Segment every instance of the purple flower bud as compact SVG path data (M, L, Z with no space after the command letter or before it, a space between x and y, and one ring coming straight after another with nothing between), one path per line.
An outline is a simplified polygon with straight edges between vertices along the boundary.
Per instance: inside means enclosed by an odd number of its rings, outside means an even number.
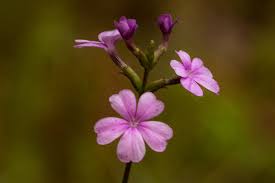
M128 40L132 38L138 26L135 19L128 19L124 16L122 16L117 23L117 21L114 22L115 26L120 33L123 38L123 39Z
M177 21L172 22L174 21L173 20L171 14L163 14L158 17L158 25L165 38L168 38L170 34L171 33L173 28Z

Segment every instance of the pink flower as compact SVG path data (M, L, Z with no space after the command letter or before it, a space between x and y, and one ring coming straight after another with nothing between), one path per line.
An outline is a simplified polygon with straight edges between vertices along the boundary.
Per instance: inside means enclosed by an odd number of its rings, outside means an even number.
M121 90L118 94L112 95L109 99L112 107L116 112L120 114L123 119L114 117L109 117L101 119L95 125L94 129L97 134L97 143L101 145L109 144L110 143L121 136L122 136L118 144L117 149L117 155L120 161L125 162L140 162L143 158L145 154L145 145L144 140L150 148L157 152L163 152L166 148L167 140L171 139L173 135L173 131L169 126L164 123L156 121L147 121L157 116L164 110L164 105L162 101L157 100L154 94L150 92L144 93L139 99L138 103L136 102L136 98L133 92L129 90Z
M115 30L107 31L100 33L98 36L99 41L92 41L79 39L75 40L76 45L73 47L77 48L90 47L95 47L104 49L106 51L111 51L115 50L115 46L116 42L122 39L122 38L118 30L116 28Z
M203 96L203 92L200 86L198 85L200 85L213 92L217 94L218 94L219 90L219 86L217 82L213 79L213 76L209 69L204 66L202 60L198 58L193 58L192 62L190 57L187 52L182 51L178 51L177 53L181 59L182 63L179 62L173 59L170 63L171 66L174 70L177 75L181 77L180 81L182 86L186 89L192 93L197 96Z

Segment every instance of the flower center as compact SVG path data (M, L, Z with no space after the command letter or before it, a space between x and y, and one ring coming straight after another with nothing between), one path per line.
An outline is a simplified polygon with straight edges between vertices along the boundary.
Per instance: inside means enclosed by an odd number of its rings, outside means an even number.
M138 126L139 122L138 120L134 119L133 119L129 121L130 126L135 128L136 127Z

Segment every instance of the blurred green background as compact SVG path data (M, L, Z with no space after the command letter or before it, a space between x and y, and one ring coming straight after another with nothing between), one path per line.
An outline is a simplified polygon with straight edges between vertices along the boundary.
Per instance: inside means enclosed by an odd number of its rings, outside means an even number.
M59 1L10 0L1 3L0 18L1 22L0 89L0 183L119 183L125 166L116 158L116 142L106 146L96 145L96 137L92 129L96 121L102 117L118 115L111 109L107 97L125 88L131 88L129 83L122 75L118 74L118 70L103 51L95 48L73 49L74 39L78 38L96 40L98 32L113 29L113 21L123 15L137 19L139 26L135 39L138 44L145 48L151 38L159 42L160 34L155 22L158 15L167 11L180 19L180 23L176 25L170 43L169 50L152 73L150 80L175 74L169 66L169 60L177 58L174 50L179 49L185 50L193 56L201 57L214 74L221 87L220 96L207 92L204 98L195 97L179 86L174 86L157 92L158 97L166 103L165 113L155 119L167 122L174 130L175 134L164 153L156 153L148 149L143 162L133 165L130 179L130 183L271 183L275 183L275 109L274 105L275 93L274 75L275 69L275 1L271 0L212 0L136 1L119 0L111 1L57 0ZM123 43L119 43L120 54L129 64L141 73L134 57L126 51Z

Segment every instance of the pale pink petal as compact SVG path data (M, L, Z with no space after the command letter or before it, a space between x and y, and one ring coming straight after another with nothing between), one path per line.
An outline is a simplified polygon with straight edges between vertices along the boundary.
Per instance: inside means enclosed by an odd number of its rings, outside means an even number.
M185 52L181 50L180 51L176 51L176 52L181 59L183 64L186 70L187 69L191 69L191 59L188 53Z
M170 63L170 65L174 70L177 75L182 77L186 77L188 74L183 65L183 64L175 60L172 60Z
M166 124L161 122L153 121L148 121L146 122L142 122L139 124L138 129L142 135L145 141L149 146L151 149L157 152L162 152L166 149L167 141L168 140L172 138L173 134L173 130Z
M193 73L191 74L194 75L204 75L208 77L212 78L213 76L210 70L204 66L203 66L198 69Z
M145 154L145 145L142 136L139 131L135 128L129 128L124 134L120 140L117 149L117 153L119 160L125 163L132 162L140 162L143 158Z
M159 115L164 109L164 103L156 99L156 97L153 93L149 92L147 92L143 94L139 99L136 116L136 119L139 121L145 121L153 118Z
M87 43L91 41L88 40L79 39L75 40L75 43Z
M202 67L203 65L203 64L202 60L198 58L195 58L192 60L191 69L193 71Z
M94 129L94 130L97 134L97 143L103 145L111 143L113 141L124 133L129 127L128 122L122 119L113 117L108 117L106 118L101 119L95 124Z
M136 112L136 99L134 93L130 90L123 90L118 93L119 94L112 95L109 99L110 102L113 109L123 117L123 118L129 120L127 121L131 121L134 117Z
M218 84L214 79L204 75L196 75L195 77L194 75L194 80L201 85L207 89L217 94L219 93L219 86Z
M104 43L108 45L106 46L110 46L112 45L117 41L122 39L122 38L118 30L116 28L115 30L107 31L105 31L99 34L98 37L99 40Z
M190 78L182 78L180 81L182 86L186 89L192 93L197 96L203 96L203 92L199 85L192 79Z
M96 41L80 40L75 40L76 43L77 44L73 46L76 48L91 47L103 48L104 50L106 47L106 45L104 43Z

